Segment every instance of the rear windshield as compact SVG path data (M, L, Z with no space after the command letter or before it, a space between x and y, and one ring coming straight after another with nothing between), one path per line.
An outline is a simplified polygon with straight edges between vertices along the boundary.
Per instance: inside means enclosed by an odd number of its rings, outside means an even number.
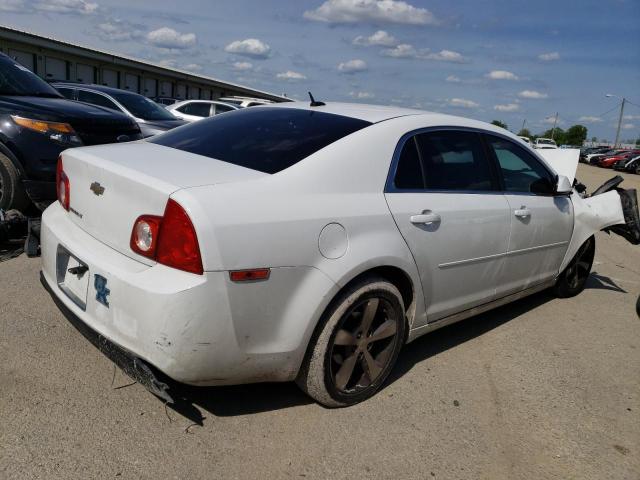
M244 167L271 174L284 170L326 146L354 132L370 125L370 122L343 116L315 111L287 108L260 107L234 111L192 123L153 138L150 142L227 162Z

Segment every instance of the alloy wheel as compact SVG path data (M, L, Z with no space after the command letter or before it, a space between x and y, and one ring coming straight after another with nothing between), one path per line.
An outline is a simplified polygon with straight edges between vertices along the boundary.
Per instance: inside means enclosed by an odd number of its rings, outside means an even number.
M592 248L593 238L591 238L583 244L568 267L566 276L568 285L571 289L575 289L586 281L589 275L593 258Z
M354 305L343 317L334 336L330 352L330 376L336 389L343 394L356 394L372 386L389 367L398 338L399 324L400 319L397 313L388 300L380 297L366 298Z

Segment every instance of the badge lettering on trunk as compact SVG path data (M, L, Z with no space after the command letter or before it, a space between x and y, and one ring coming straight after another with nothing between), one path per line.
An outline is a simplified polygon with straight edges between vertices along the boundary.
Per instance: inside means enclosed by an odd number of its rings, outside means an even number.
M109 304L107 297L110 293L110 289L107 288L107 279L99 274L94 274L94 285L96 292L96 300L108 308Z
M94 194L98 196L103 194L105 190L106 189L102 186L101 186L99 182L94 182L90 185L90 189Z

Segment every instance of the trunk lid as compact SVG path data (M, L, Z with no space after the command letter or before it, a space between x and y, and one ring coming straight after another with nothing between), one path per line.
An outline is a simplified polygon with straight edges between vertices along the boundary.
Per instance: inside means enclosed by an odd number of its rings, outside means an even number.
M75 224L89 234L123 254L149 265L156 263L131 251L129 244L133 224L140 215L146 214L162 216L169 196L177 190L191 187L249 180L262 177L266 174L217 160L146 142L135 142L126 144L71 149L63 152L63 164L70 183L70 217Z

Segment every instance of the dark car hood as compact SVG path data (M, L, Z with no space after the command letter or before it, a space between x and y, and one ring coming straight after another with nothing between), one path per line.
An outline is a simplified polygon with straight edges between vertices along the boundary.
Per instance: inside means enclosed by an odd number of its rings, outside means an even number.
M133 124L132 120L124 114L117 113L112 110L62 98L56 98L25 96L12 96L0 95L0 113L28 115L32 118L43 120L73 123L77 121L98 124Z

